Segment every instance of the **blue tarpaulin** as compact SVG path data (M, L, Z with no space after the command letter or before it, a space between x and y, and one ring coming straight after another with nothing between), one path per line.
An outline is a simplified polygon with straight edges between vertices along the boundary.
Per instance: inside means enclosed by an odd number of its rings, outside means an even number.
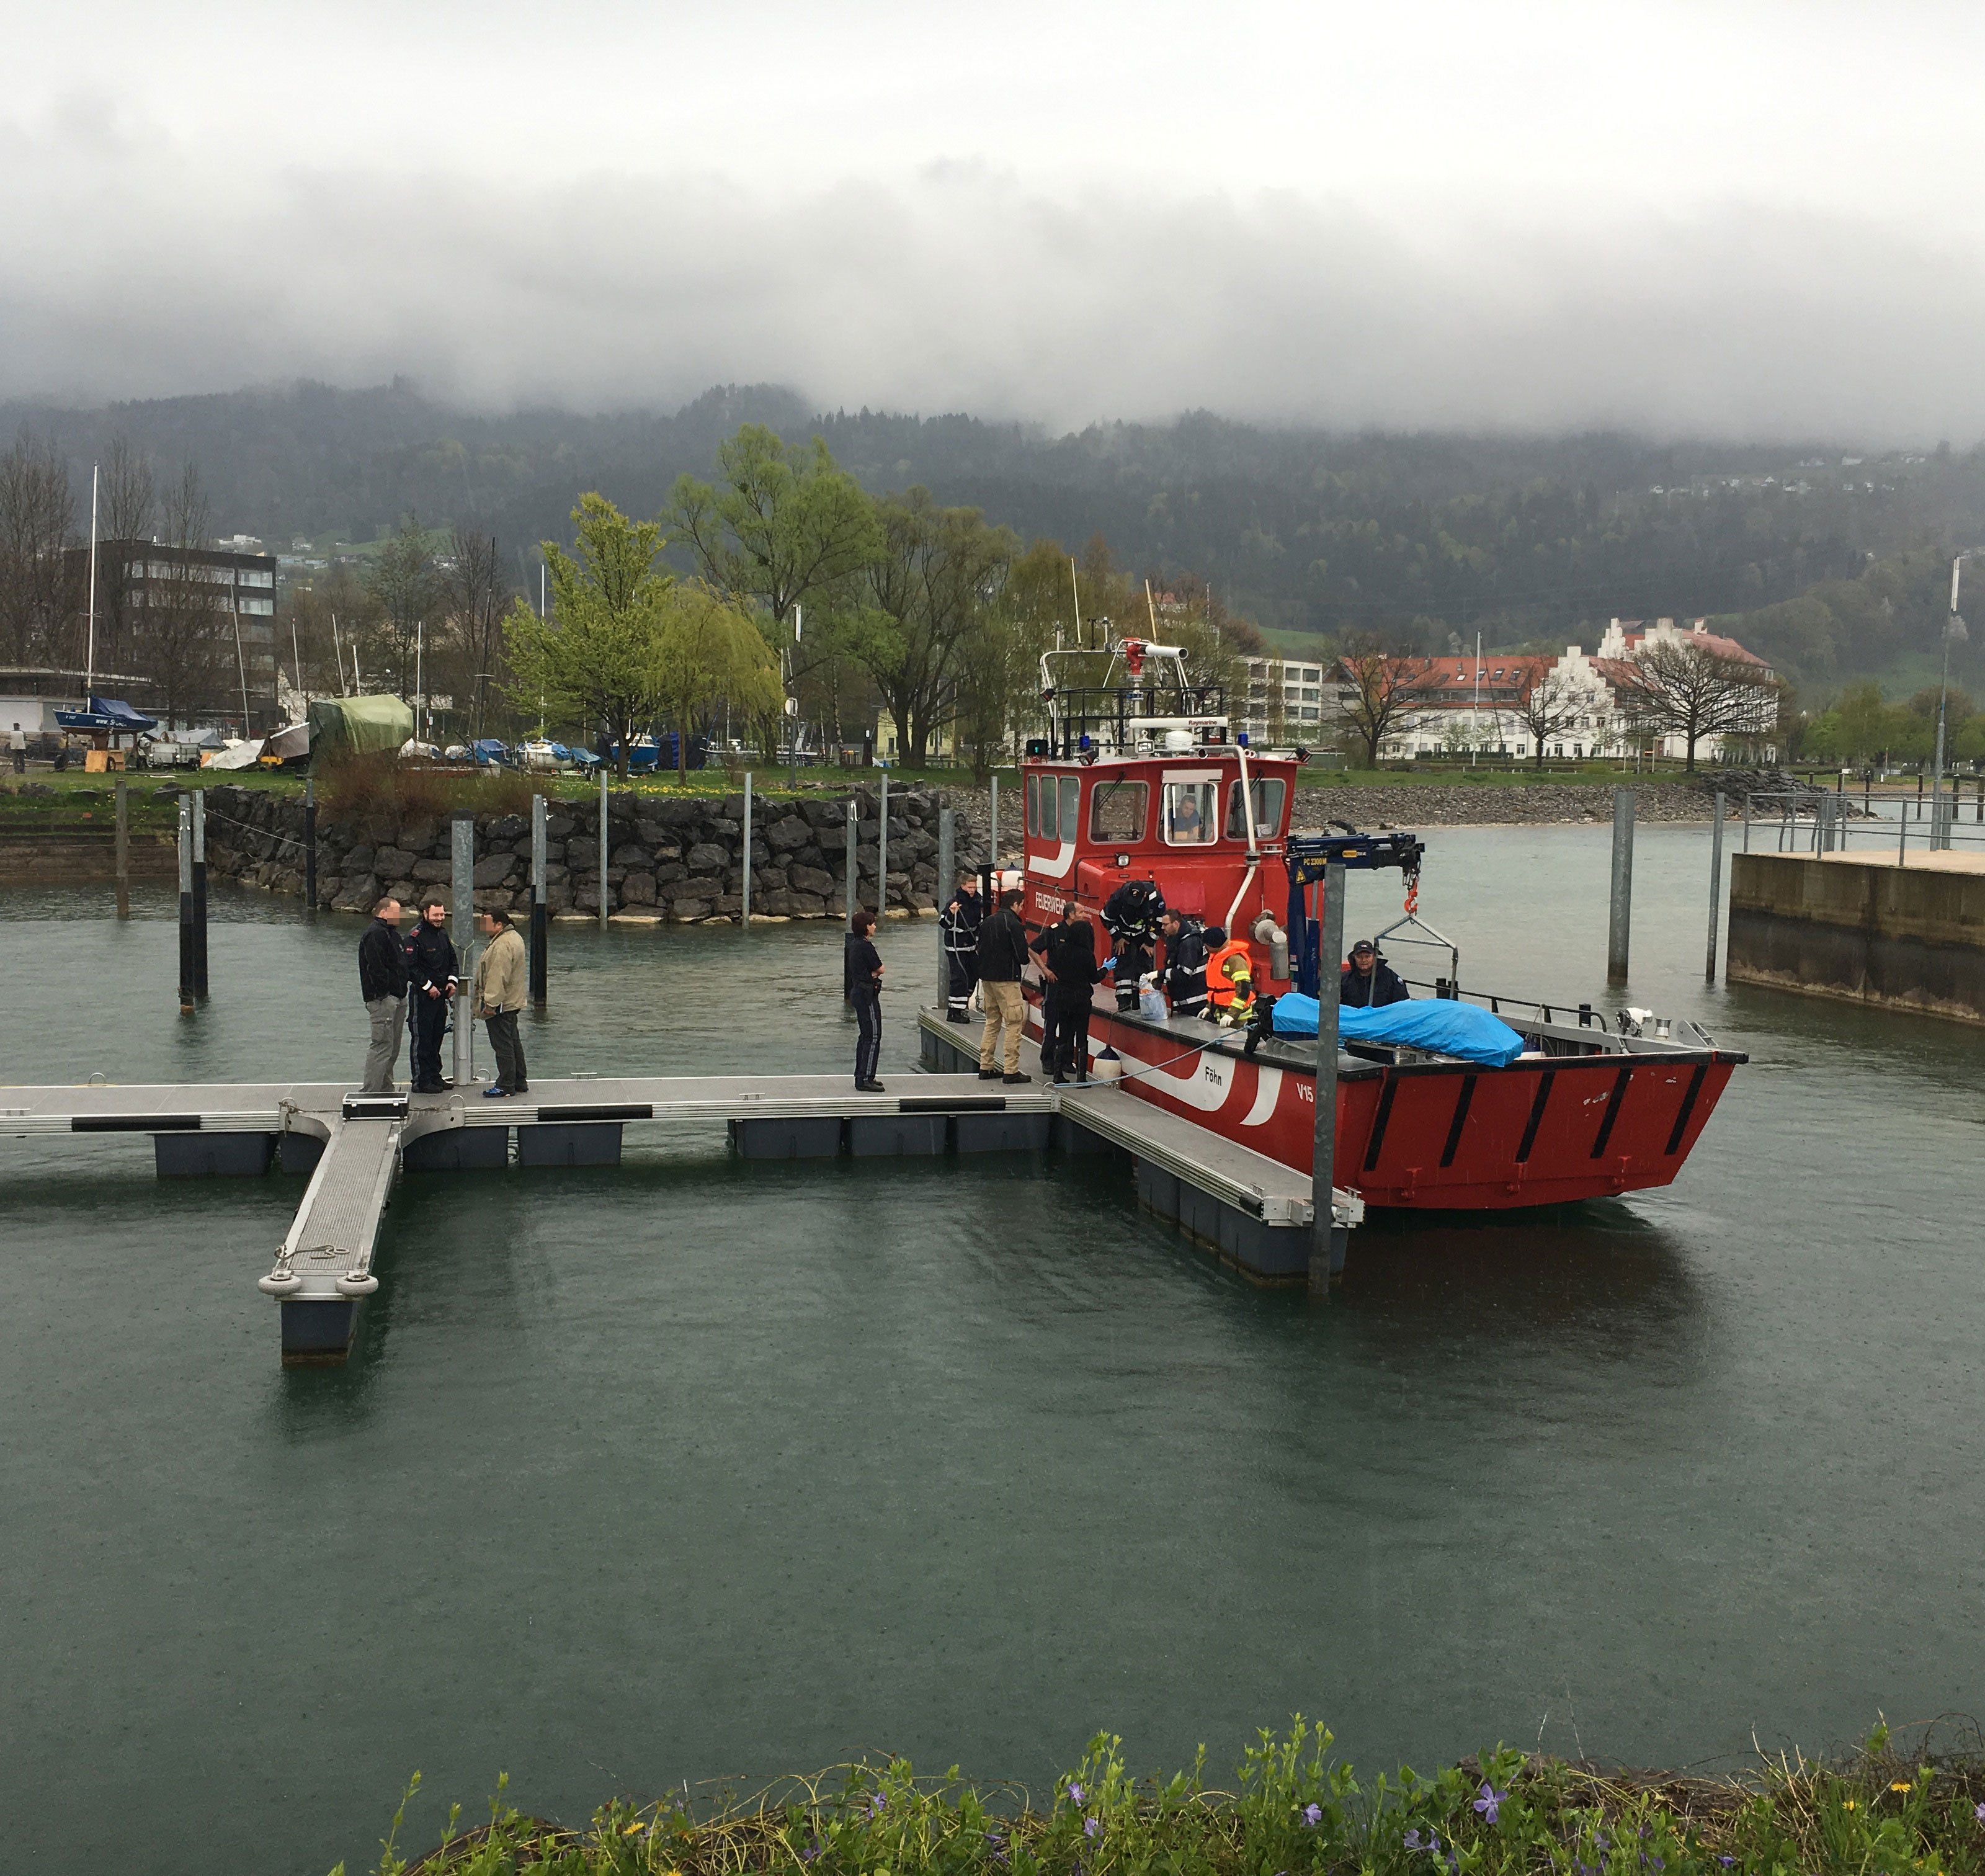
M1523 1038L1498 1017L1473 1004L1443 999L1416 999L1375 1007L1342 1007L1338 1014L1341 1040L1407 1046L1492 1067L1505 1067L1523 1051ZM1318 1005L1316 998L1291 992L1277 998L1272 1013L1273 1030L1278 1036L1314 1037L1317 1031Z

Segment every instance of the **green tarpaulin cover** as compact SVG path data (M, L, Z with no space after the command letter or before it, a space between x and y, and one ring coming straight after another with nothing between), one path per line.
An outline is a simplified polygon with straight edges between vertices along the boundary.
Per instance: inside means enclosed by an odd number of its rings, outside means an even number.
M311 701L307 709L312 754L395 751L414 734L414 720L409 705L398 698L386 694Z

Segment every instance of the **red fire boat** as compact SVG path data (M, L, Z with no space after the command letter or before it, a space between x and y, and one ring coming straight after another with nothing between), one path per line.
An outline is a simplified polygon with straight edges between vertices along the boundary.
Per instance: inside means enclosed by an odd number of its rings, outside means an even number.
M1438 946L1446 966L1426 991L1486 1006L1521 1037L1521 1054L1498 1066L1399 1044L1346 1039L1338 1053L1334 1183L1379 1208L1506 1209L1563 1203L1668 1185L1679 1172L1744 1054L1719 1049L1698 1026L1639 1011L1566 1008L1469 991L1459 983L1459 952L1416 914L1421 842L1410 833L1292 835L1289 829L1302 750L1261 751L1231 737L1218 688L1189 683L1181 648L1118 637L1100 650L1049 653L1042 664L1051 735L1029 742L1023 768L1026 825L1023 915L1029 926L1053 924L1070 898L1097 920L1126 882L1148 881L1167 908L1245 946L1258 1009L1291 991L1315 995L1319 972L1339 963L1318 956L1325 864L1399 869L1406 882L1406 915L1381 936ZM1318 1044L1254 1024L1232 1028L1138 1004L1137 977L1165 973L1164 940L1113 933L1118 983L1098 987L1090 1027L1091 1074L1112 1071L1114 1051L1126 1092L1307 1175L1312 1164ZM1070 689L1053 681L1070 658L1103 667L1100 684ZM1030 1034L1040 1035L1040 986L1029 984Z

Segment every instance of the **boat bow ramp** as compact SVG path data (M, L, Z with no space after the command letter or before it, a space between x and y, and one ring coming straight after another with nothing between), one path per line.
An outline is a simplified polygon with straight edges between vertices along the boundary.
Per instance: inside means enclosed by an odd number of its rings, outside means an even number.
M495 1103L465 1094L366 1096L331 1083L0 1087L0 1135L149 1135L160 1176L260 1175L274 1166L309 1177L300 1205L260 1288L278 1303L284 1363L340 1363L349 1353L365 1298L379 1287L374 1266L381 1223L401 1172L504 1168L520 1167L617 1165L626 1126L723 1120L733 1149L747 1160L1022 1151L1126 1151L1135 1166L1139 1199L1248 1274L1264 1279L1303 1276L1312 1232L1308 1185L1300 1175L1111 1088L1006 1088L970 1074L920 1073L898 1092L858 1094L845 1075L581 1078L539 1081L527 1096ZM1343 1236L1362 1216L1355 1194L1335 1193L1332 1269L1342 1267Z

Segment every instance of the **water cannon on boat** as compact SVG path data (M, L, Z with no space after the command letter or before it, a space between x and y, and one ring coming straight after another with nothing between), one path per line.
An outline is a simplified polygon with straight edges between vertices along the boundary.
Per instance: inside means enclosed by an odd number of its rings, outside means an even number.
M1187 754L1206 746L1227 746L1229 731L1223 691L1218 684L1194 684L1186 667L1187 648L1138 636L1113 637L1107 619L1101 646L1057 646L1040 655L1040 698L1048 712L1050 731L1042 753L1053 758L1090 761L1099 755L1140 756ZM1082 683L1100 658L1107 661L1099 683Z

